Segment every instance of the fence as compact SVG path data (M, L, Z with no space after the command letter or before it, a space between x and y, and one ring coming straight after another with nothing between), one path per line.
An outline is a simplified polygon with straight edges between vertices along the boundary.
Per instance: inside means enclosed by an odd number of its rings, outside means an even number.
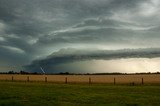
M129 84L133 85L138 84L142 84L159 83L160 85L160 75L158 74L139 75L15 75L1 74L0 76L0 80L11 81L22 81L29 82L34 81L49 82L66 83L87 83L91 84L96 83L108 83L116 85L117 84Z

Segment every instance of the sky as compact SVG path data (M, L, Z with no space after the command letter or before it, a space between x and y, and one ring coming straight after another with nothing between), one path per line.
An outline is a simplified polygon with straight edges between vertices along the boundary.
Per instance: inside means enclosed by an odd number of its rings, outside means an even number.
M18 70L37 71L42 67L47 71L52 72L58 72L62 71L75 70L75 68L79 67L77 73L87 69L81 69L82 64L97 60L98 63L103 60L108 61L120 59L126 59L126 62L133 58L140 58L144 58L151 63L156 60L153 58L159 58L160 51L159 47L160 41L160 2L159 0L0 0L0 72L13 70L18 71ZM106 67L102 70L109 68L109 63L105 63ZM116 71L120 71L117 68ZM74 66L74 68L69 66Z

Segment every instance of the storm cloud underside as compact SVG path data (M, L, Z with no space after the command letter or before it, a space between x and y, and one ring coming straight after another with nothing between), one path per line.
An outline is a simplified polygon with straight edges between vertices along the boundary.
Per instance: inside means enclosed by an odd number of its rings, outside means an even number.
M94 0L31 0L0 0L0 68L1 71L7 71L13 69L9 67L19 67L28 65L33 63L33 61L44 59L58 51L64 48L71 48L75 49L92 51L101 50L99 51L108 50L131 49L146 48L155 48L153 52L154 52L156 48L159 52L160 38L159 34L160 32L160 12L159 14L160 6L160 0ZM151 57L159 57L160 54L156 55ZM100 56L100 59L103 59L103 56ZM90 52L89 57L93 54ZM129 55L127 53L125 57ZM140 57L144 57L141 54ZM121 54L118 55L121 57ZM109 57L112 59L112 56ZM62 63L66 60L63 60Z

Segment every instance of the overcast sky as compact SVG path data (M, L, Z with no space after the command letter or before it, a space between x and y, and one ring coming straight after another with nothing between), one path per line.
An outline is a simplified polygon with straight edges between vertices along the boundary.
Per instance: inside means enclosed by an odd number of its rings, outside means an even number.
M93 50L115 50L120 49L153 48L159 48L160 42L160 1L158 0L0 0L0 61L1 71L4 67L13 66L20 66L32 63L32 61L37 60L48 57L53 53L58 51L64 48L69 48Z

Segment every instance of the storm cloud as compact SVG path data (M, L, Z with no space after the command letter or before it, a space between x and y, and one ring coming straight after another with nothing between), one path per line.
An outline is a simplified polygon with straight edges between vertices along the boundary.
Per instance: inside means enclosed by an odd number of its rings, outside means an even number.
M67 49L61 49L61 50L50 55L46 58L45 59L37 60L33 61L29 66L23 66L27 68L26 69L31 71L32 72L37 72L37 71L41 72L40 67L44 67L47 72L50 73L55 73L63 70L57 70L57 66L62 66L65 64L77 62L79 62L91 60L108 60L117 59L134 58L153 58L160 57L160 48L156 48L138 49L131 49L113 50L78 50L69 48ZM63 67L61 69L65 70L63 68ZM70 69L69 71L71 71Z
M160 6L160 0L94 0L30 0L0 0L0 63L0 67L4 66L7 67L20 65L20 66L32 63L32 61L42 59L40 58L45 58L51 54L65 48L83 49L104 50L134 49L141 48L159 48L160 42L159 43L160 37L159 35L160 31L160 12L159 14ZM4 71L8 71L8 67L7 70L1 70Z

